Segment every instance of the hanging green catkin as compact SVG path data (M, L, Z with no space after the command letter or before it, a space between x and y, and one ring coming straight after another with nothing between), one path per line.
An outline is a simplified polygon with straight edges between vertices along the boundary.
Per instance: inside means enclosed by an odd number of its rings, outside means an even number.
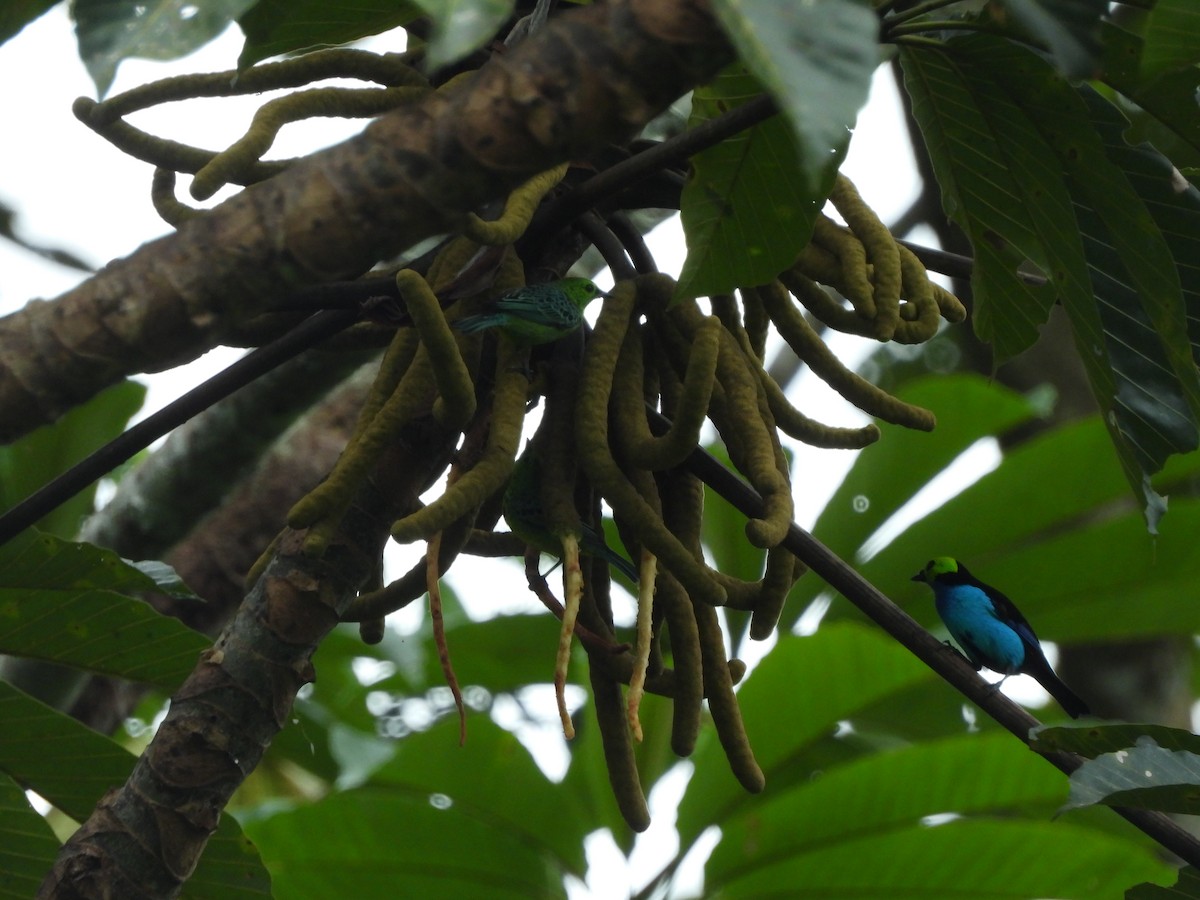
M779 280L817 321L836 331L868 337L873 336L874 328L871 320L861 317L856 310L847 308L815 281L812 272L798 263L795 267L780 274Z
M401 544L425 539L449 526L453 521L480 505L501 488L511 472L518 447L525 409L527 382L524 363L526 353L503 334L498 343L493 405L487 447L477 465L467 472L432 503L395 522L392 527L392 535Z
M693 343L677 402L677 412L668 431L661 435L654 435L648 426L642 388L644 384L643 349L640 328L631 327L625 336L614 375L613 407L612 414L614 440L624 456L633 464L648 470L661 470L680 464L698 445L700 431L706 420L717 363L720 323L710 319L709 326L699 330Z
M409 365L408 348L416 336L401 338L399 332L381 366L380 372L367 397L350 441L327 478L293 506L288 515L288 525L295 529L310 529L305 541L305 552L316 557L321 554L371 468L407 422L425 412L432 406L435 390L435 379L429 358L418 343ZM388 396L383 392L403 367L403 373Z
M768 551L766 565L758 598L753 610L749 632L752 640L765 640L774 632L789 592L798 577L804 571L803 566L797 567L798 560L788 551L781 547L775 547Z
M730 421L720 432L727 440L731 457L763 498L764 516L750 519L746 526L747 537L755 546L770 547L782 541L793 515L793 505L789 483L778 467L775 448L778 438L768 412L765 417L759 402L759 386L746 358L732 335L722 327L716 377L727 395L724 412ZM679 303L672 310L686 337L693 341L705 318L693 303ZM735 455L736 444L729 444L728 435L734 432L739 436L741 453Z
M837 260L838 276L828 282L837 288L850 302L861 317L873 323L878 313L875 303L874 291L868 275L866 252L860 240L846 228L835 223L823 215L819 215L814 223L813 244L829 253Z
M242 184L251 177L260 159L270 149L283 125L303 119L317 117L370 118L389 111L425 96L429 92L421 87L359 88L322 87L292 93L270 100L257 110L246 133L225 150L217 154L195 174L190 190L192 196L198 200L208 199L222 187L231 183Z
M636 760L626 721L625 709L619 684L607 676L601 668L591 664L589 671L596 717L602 740L605 760L611 787L621 813L630 828L639 833L649 827L650 819L636 764Z
M733 774L746 790L752 793L761 792L765 786L765 778L755 759L742 719L736 696L732 690L733 682L726 664L724 642L716 610L701 604L693 604L702 650L705 691L716 730Z
M766 355L766 344L770 329L770 320L754 290L740 290L742 301L744 326L754 355L760 364L765 363Z
M879 439L880 431L874 423L855 428L831 426L812 419L793 406L777 383L760 364L754 368L764 391L777 427L789 436L814 446L831 449L861 449ZM765 309L759 294L764 291L777 291L781 302L787 302L787 293L778 281L744 293L756 298L759 307Z
M481 244L492 245L505 245L515 243L527 229L535 211L546 194L558 184L566 174L569 164L565 163L539 174L517 188L509 195L501 214L496 220L486 221L470 212L466 219L464 232L467 237Z
M622 282L616 286L602 308L585 355L580 384L580 397L576 417L576 444L581 465L590 479L638 535L641 540L685 586L689 593L715 605L723 604L725 593L707 574L702 564L683 547L622 473L610 450L608 413L616 362L635 302L637 288L633 282Z
M828 348L793 304L769 291L760 293L768 312L780 334L812 371L846 399L865 412L892 423L919 430L930 431L936 425L932 412L901 401L847 369Z
M661 573L658 580L655 600L656 606L662 609L670 641L675 678L672 713L671 746L673 752L680 757L690 756L694 749L702 721L702 702L704 694L703 664L701 655L698 630L692 605L681 585L668 573Z
M434 416L442 426L450 430L461 430L475 413L476 399L472 376L436 297L424 278L412 270L405 269L396 274L396 283L398 291L431 362L439 396L433 406Z
M896 242L891 233L870 207L862 200L854 186L846 177L840 174L836 177L830 200L846 222L850 231L862 245L866 263L870 265L871 294L874 305L874 337L881 341L890 340L900 320L899 307L901 288L901 261Z

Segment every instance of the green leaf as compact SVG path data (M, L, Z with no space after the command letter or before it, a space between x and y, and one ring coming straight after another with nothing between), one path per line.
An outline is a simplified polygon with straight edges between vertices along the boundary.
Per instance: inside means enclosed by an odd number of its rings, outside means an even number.
M818 748L840 721L853 719L857 711L918 683L932 684L933 674L900 645L877 631L847 622L824 626L809 638L784 637L755 670L737 695L755 757L767 780L768 792L779 789L778 781L806 776L803 764L806 754ZM678 813L681 846L688 847L710 823L723 823L733 815L760 805L741 788L731 773L712 727L703 730L693 757L696 770ZM780 725L785 710L786 728Z
M1071 793L1064 809L1075 809L1096 804L1157 810L1163 812L1195 815L1200 812L1200 755L1184 750L1170 750L1159 746L1150 736L1139 737L1134 746L1087 761L1071 775Z
M1108 0L1002 0L1002 7L1033 37L1047 46L1057 69L1070 79L1095 77L1099 69L1101 47L1098 35L1099 21L1108 9Z
M1105 82L1134 102L1194 152L1200 153L1200 116L1196 116L1196 93L1200 85L1200 68L1190 66L1147 79L1139 72L1138 64L1143 52L1143 42L1140 36L1105 21L1101 26L1105 49L1104 76ZM1160 140L1152 140L1157 146L1166 151Z
M1187 730L1149 723L1129 723L1119 722L1111 724L1096 724L1085 727L1058 726L1035 728L1032 735L1031 747L1039 752L1068 752L1092 759L1107 753L1114 753L1131 747L1144 737L1148 737L1159 746L1168 750L1184 750L1200 755L1200 737Z
M135 57L157 60L173 60L187 55L217 37L253 4L253 0L74 0L72 11L76 26L80 56L97 87L99 96L103 97L111 86L118 64L126 58Z
M1147 17L1144 34L1145 44L1141 57L1142 72L1147 78L1200 62L1200 9L1193 0L1158 0Z
M422 14L417 4L404 0L357 0L353 3L331 3L326 0L260 0L239 18L239 24L247 37L238 61L238 68L244 68L266 58L306 50L340 45L405 25Z
M681 217L689 251L675 292L680 296L702 296L729 292L738 286L765 283L790 266L811 235L813 223L830 188L835 171L832 167L815 190L806 185L793 133L784 119L777 115L692 157L693 169L680 197ZM738 67L727 68L712 84L694 91L691 125L707 121L761 94L758 83Z
M141 407L146 388L137 382L127 381L106 390L85 404L71 410L55 423L38 429L12 444L0 448L0 508L9 509L121 433L129 419ZM38 529L66 538L75 537L83 519L93 511L94 484L68 500L37 522Z
M153 582L155 590L175 599L201 599L183 581L181 577L169 564L156 560L145 560L141 561L121 560L128 565L140 572Z
M39 886L57 856L59 844L43 817L31 807L22 788L9 777L0 775L0 898L13 898L17 900L35 896Z
M430 70L435 70L461 59L487 43L512 14L516 0L414 0L434 21L433 33L428 46L427 65Z
M0 548L0 652L52 662L151 684L171 692L193 670L198 654L212 643L175 619L162 616L144 602L116 592L157 589L156 582L109 551L86 544L69 543L47 535L26 532Z
M449 721L400 741L394 759L375 773L370 782L371 786L402 789L417 795L447 794L453 803L475 817L488 820L527 846L550 859L562 871L582 876L586 868L581 840L590 830L536 765L516 737L482 716L471 716L467 743L459 747L457 722Z
M1076 305L1090 301L1090 287L1071 201L1054 152L1038 132L1027 111L1001 90L990 70L981 70L970 53L901 49L901 60L915 116L930 152L946 210L971 239L975 260L971 283L975 302L974 327L978 336L992 344L999 364L1031 346L1056 300ZM1033 287L1018 277L1018 270L1029 259L1049 280L1047 287Z
M567 873L583 876L582 838L591 824L566 809L556 788L546 780L514 737L481 717L474 717L466 747L457 746L457 723L449 722L400 742L397 758L382 769L363 787L327 797L316 804L246 824L271 870L277 895L343 899L347 894L347 872L353 873L354 896L364 898L407 896L500 897L563 897L562 879Z
M737 50L742 63L775 98L793 130L801 162L799 176L803 190L808 197L826 197L833 175L842 159L858 112L867 100L872 74L878 62L878 20L865 0L826 0L822 2L782 3L771 0L715 0L713 10Z
M1042 253L1050 253L1050 268L1031 250L1026 218L1007 223L980 201L963 213L969 234L995 232L990 243L1004 247L1009 240L1021 248L1062 289L1061 299L1072 320L1078 350L1118 452L1128 482L1143 503L1151 532L1166 506L1147 480L1171 452L1186 452L1197 445L1196 411L1200 409L1200 378L1192 357L1179 275L1172 249L1156 219L1163 192L1171 184L1146 156L1134 158L1120 136L1124 120L1089 91L1075 91L1040 58L1018 45L984 34L950 41L951 56L941 67L972 86L998 87L1039 143L1047 175L1042 188L1053 188L1059 199L1070 196L1077 228L1064 231L1068 218L1054 219L1060 238L1073 244L1066 254L1043 228ZM1081 238L1090 278L1090 290L1080 281L1078 243ZM929 69L928 53L911 52L905 58ZM1036 194L1027 202L1043 216L1052 214ZM928 108L925 117L938 121L939 112ZM957 124L937 122L952 135ZM1177 203L1169 214L1178 217L1183 210ZM934 92L925 90L924 105L928 106ZM1001 197L1014 199L1006 189Z
M1062 799L1065 788L1063 776L1032 754L1009 734L997 732L990 735L966 734L872 754L822 769L819 778L806 778L775 792L740 815L721 820L723 838L706 866L706 886L710 891L743 877L758 867L864 837L920 828L920 818L952 810L964 816L1037 807L1051 808ZM930 773L975 772L980 778L929 777Z
M1126 886L1145 879L1169 877L1169 867L1153 858L1152 852L1132 842L1068 824L998 820L959 820L932 827L916 826L842 842L778 860L723 886L722 896L747 898L787 894L786 885L803 885L808 895L832 900L868 897L971 897L1008 898L1051 897L1090 900L1100 897L1119 897ZM974 773L963 772L964 779L974 777Z
M784 637L751 674L738 695L752 745L767 778L767 791L756 797L747 796L723 767L716 739L707 731L695 755L695 772L678 814L682 856L709 825L719 825L722 836L705 869L705 895L743 897L802 895L822 898L991 896L1016 898L1117 896L1124 887L1138 880L1165 878L1170 870L1155 859L1151 848L1071 824L1021 820L1020 816L1046 817L1062 798L1066 785L1060 774L1006 733L963 734L961 722L949 707L944 716L956 733L942 739L913 744L862 731L877 704L894 706L940 683L900 646L873 628L842 622L823 625L811 638ZM1004 859L1030 860L1018 874L1008 872ZM950 813L960 820L934 826L925 818ZM1064 872L1062 852L1072 860Z
M0 45L17 34L28 24L38 18L57 4L57 0L8 0L0 6Z
M31 698L5 683L0 681L0 720L6 724L0 731L0 772L35 792L76 821L83 822L106 791L124 784L129 775L135 758L110 739ZM271 882L255 850L231 816L223 816L182 895L191 900L259 900L271 896Z

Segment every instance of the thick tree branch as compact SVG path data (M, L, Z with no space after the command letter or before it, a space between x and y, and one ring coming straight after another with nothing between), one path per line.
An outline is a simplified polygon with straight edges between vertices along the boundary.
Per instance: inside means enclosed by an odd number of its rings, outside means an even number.
M373 264L429 236L455 230L464 215L551 166L592 154L610 141L627 138L686 90L712 76L733 56L703 0L616 0L564 13L514 49L495 58L470 79L378 119L358 137L306 159L279 176L247 189L209 213L184 223L176 233L148 244L54 301L36 301L0 322L0 440L10 440L44 423L130 373L158 371L191 359L218 343L237 324L265 311L299 285L357 276Z
M124 786L109 793L62 849L38 897L174 897L191 873L233 792L259 763L270 742L287 721L297 690L315 677L310 658L374 570L391 522L425 488L428 470L445 466L457 436L423 419L409 427L406 440L387 455L350 510L324 556L316 560L303 555L304 532L286 531L275 556L239 609L236 616L172 698L170 711Z

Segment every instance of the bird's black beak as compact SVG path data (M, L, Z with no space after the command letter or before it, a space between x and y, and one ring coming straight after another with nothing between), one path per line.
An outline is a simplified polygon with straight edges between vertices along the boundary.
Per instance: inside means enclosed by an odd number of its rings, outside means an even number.
M922 582L926 581L924 574L924 572L919 572L909 579L915 582Z

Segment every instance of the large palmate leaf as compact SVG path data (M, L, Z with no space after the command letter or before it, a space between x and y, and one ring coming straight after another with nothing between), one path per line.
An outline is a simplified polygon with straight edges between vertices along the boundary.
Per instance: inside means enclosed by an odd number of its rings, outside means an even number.
M0 720L5 723L0 732L0 773L36 793L76 821L84 821L105 792L124 783L135 761L132 755L111 740L0 681ZM194 900L259 900L271 896L270 880L255 849L232 818L225 815L182 894Z
M1138 35L1105 21L1101 27L1105 50L1103 79L1106 83L1118 91L1155 119L1166 132L1193 153L1200 153L1200 116L1196 116L1196 92L1200 84L1200 67L1191 66L1163 73L1149 78L1139 71L1138 63L1143 51L1143 39ZM1159 136L1155 135L1151 140L1162 149Z

